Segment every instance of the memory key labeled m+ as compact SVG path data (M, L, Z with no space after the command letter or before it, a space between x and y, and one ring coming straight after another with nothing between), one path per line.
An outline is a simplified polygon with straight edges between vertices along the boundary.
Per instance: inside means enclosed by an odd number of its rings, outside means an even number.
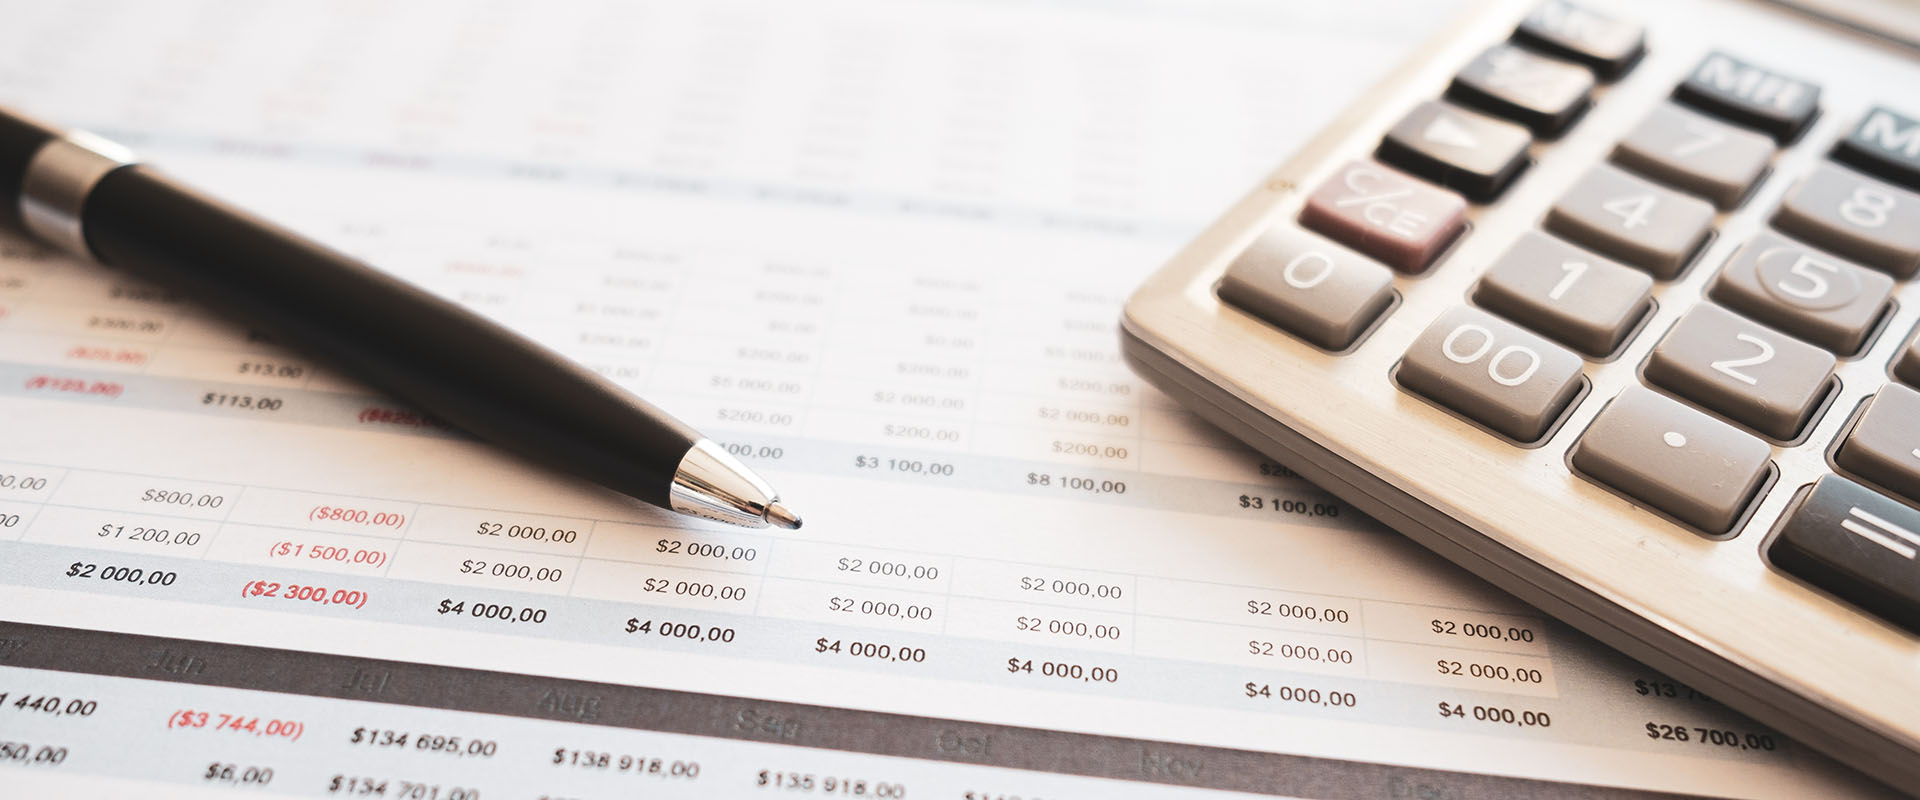
M1911 189L1920 190L1920 119L1905 115L1883 106L1869 110L1835 149L1834 158L1869 174Z
M1708 53L1676 90L1676 98L1696 108L1735 123L1766 133L1783 144L1795 141L1806 129L1818 114L1820 89L1817 85L1743 61L1723 52Z

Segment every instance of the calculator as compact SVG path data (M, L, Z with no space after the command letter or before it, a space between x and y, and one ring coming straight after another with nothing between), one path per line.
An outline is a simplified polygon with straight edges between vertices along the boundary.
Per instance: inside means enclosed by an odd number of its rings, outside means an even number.
M1368 514L1560 619L1770 726L1909 793L1920 793L1920 286L1920 9L1827 2L1796 6L1717 0L1529 1L1478 3L1458 17L1152 276L1127 302L1121 328L1129 364L1179 402Z

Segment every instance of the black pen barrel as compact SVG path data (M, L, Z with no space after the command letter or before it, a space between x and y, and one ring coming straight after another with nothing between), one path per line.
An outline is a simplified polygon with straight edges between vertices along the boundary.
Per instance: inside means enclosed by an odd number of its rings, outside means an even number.
M132 164L108 171L86 197L80 217L87 247L103 262L187 291L192 295L425 410L452 425L537 461L664 507L682 456L701 437L688 427L594 373L477 314L346 255L207 196L147 166ZM6 127L0 125L0 149L8 146Z

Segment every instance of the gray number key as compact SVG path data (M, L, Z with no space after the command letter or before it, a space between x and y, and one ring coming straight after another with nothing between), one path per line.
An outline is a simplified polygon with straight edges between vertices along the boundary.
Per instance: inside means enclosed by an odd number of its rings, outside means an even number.
M1647 275L1538 232L1529 230L1491 266L1474 290L1473 302L1592 356L1603 356L1613 351L1651 307L1651 280Z
M1399 365L1397 377L1402 386L1520 443L1537 441L1550 429L1581 389L1581 359L1573 353L1511 323L1474 308L1459 305L1441 316L1414 342Z
M1781 230L1840 255L1905 279L1920 269L1920 196L1833 164L1823 164L1788 192L1773 221Z
M1791 509L1767 553L1776 567L1910 630L1920 631L1920 551L1920 512L1843 478L1827 474Z
M1888 384L1871 400L1864 413L1835 454L1835 461L1840 467L1886 488L1916 503L1920 503L1920 393L1896 384Z
M1617 145L1611 157L1615 162L1674 187L1706 198L1722 209L1734 208L1764 173L1776 148L1772 139L1670 103L1662 103Z
M1711 304L1701 304L1681 319L1654 349L1645 366L1644 375L1652 383L1778 440L1792 440L1814 414L1827 390L1837 359L1831 354Z
M1261 235L1231 263L1218 288L1221 298L1323 349L1337 350L1348 348L1379 316L1393 300L1391 272L1383 266L1330 241L1283 223Z
M1739 520L1768 475L1771 449L1762 441L1698 411L1642 387L1631 386L1606 406L1579 440L1569 458L1574 469L1589 478L1709 534L1724 534Z
M1710 288L1710 296L1738 312L1844 356L1857 351L1889 305L1894 282L1886 275L1860 267L1765 230L1738 251Z
M1602 164L1595 167L1553 205L1545 222L1549 229L1578 244L1650 272L1656 279L1667 280L1676 276L1706 240L1711 230L1715 211L1707 202L1663 187L1610 165Z

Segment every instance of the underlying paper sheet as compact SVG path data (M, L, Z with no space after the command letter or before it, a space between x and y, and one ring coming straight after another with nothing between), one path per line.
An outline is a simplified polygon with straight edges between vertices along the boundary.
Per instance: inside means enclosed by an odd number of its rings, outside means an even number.
M695 525L515 462L154 286L7 242L0 272L0 613L5 620L569 678L965 722L1558 781L1758 797L1869 792L1857 777L1502 596L1201 425L1129 374L1116 355L1118 303L1141 277L1446 13L1422 1L1359 9L1228 3L873 2L573 4L17 4L0 33L0 102L125 139L157 163L516 327L667 407L766 473L808 521L802 532L766 534ZM364 794L352 765L369 711L340 702L183 688L136 698L130 681L5 667L0 692L106 698L99 719L0 710L0 739L20 740L22 780L158 792L237 786L260 769L181 728L216 701L310 733L299 743L246 744L287 794ZM810 792L834 790L805 770L874 770L917 797L1126 796L1178 785L1248 790L1226 768L1155 756L1055 770L1109 781L1076 785L944 739L977 766L852 757L764 717L734 717L772 745L659 734L632 746L699 754L705 770L653 790L699 797L785 784L768 763L797 764ZM531 789L523 770L563 764L533 723L430 721L408 725L482 725L501 753L406 768L496 796ZM130 742L169 738L188 771L86 750L107 731ZM152 669L192 672L163 648ZM906 722L864 718L879 739Z

